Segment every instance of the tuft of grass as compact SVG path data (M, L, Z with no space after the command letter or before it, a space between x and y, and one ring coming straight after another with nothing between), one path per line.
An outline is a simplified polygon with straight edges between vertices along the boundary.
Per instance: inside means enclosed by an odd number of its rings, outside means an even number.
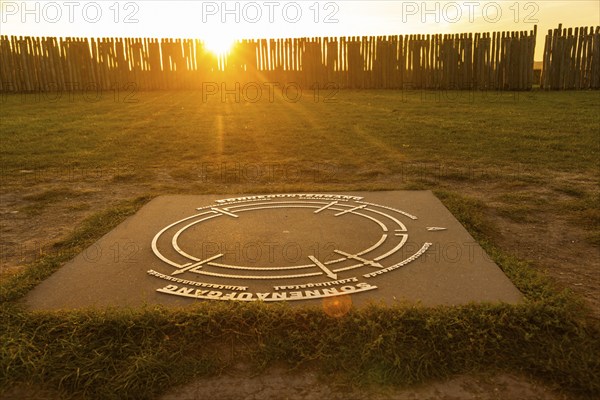
M543 206L548 205L550 201L547 195L535 192L530 191L519 191L510 193L506 193L498 196L498 200L512 205L527 204L534 206Z
M85 193L67 188L52 188L54 189L44 190L40 192L23 196L23 199L30 203L20 208L20 211L25 213L30 216L40 215L44 208L51 204L60 202L64 200L77 198L83 196Z
M539 209L534 206L530 205L522 205L501 205L496 207L497 213L501 216L516 222L532 222L536 221L536 215Z
M62 188L58 189L54 189L46 190L42 192L29 195L23 196L23 199L40 203L46 204L61 200L65 198L71 198L78 197L82 195L82 193L66 188Z
M200 179L198 172L193 169L185 168L175 169L169 173L172 178L178 181L187 182L192 182Z
M586 192L583 188L569 184L563 185L565 184L561 185L556 185L554 188L557 192L565 194L569 196L577 198L581 198L585 196Z
M465 227L474 237L477 240L481 242L483 240L488 241L498 233L497 227L485 216L488 210L488 206L482 201L464 196L458 194L447 190L438 189L433 192L444 204L449 210Z
M586 232L586 240L591 244L596 246L600 245L600 191L587 191L573 199L566 201L560 203L560 209L567 214L572 222L584 228Z
M9 321L0 332L6 344L0 352L0 360L5 367L0 376L0 385L8 387L18 378L33 383L50 384L59 389L93 399L150 399L197 376L211 376L228 367L232 361L249 363L259 370L277 362L294 367L310 365L329 375L363 384L409 385L473 370L490 370L521 371L561 385L574 392L586 394L600 393L600 383L594 378L600 366L597 356L600 349L596 336L600 332L597 328L573 319L567 307L540 303L519 306L493 305L424 308L407 306L395 307L374 306L352 311L339 318L330 317L318 308L292 308L284 305L204 303L188 309L170 310L158 307L141 310L84 311L65 313L26 313L21 310L3 307L0 311Z

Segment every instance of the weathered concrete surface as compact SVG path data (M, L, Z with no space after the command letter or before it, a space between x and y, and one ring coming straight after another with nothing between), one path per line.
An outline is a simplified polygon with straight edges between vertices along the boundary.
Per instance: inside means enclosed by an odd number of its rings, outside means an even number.
M26 296L25 301L31 309L69 309L87 307L135 307L147 304L182 306L205 300L284 301L300 305L322 305L328 313L342 314L349 306L381 301L390 304L400 301L419 302L425 305L455 305L473 302L520 302L522 295L439 200L430 191L391 191L387 192L369 192L248 196L215 195L195 196L163 196L155 199L60 269Z

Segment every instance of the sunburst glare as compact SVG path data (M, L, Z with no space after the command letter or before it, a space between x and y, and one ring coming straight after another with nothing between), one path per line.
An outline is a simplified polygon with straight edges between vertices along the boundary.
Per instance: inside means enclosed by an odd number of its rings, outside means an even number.
M226 55L230 52L234 44L235 39L223 35L215 34L214 36L208 37L203 40L205 48L212 53L217 56L221 56Z

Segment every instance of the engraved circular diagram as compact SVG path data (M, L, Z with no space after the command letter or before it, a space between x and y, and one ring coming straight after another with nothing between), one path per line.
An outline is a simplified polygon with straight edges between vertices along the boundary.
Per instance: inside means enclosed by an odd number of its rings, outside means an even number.
M431 243L409 243L410 227L417 217L405 211L369 202L361 197L332 194L280 194L223 199L190 211L190 215L169 224L156 233L151 243L152 249L159 262L147 274L165 281L165 286L157 289L161 293L204 300L273 301L307 300L353 294L377 289L377 278L394 271L412 262L426 252Z

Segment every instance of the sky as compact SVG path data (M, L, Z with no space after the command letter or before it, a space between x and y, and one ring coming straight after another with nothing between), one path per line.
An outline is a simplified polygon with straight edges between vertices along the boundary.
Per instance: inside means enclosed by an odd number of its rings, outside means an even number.
M538 42L536 48L536 60L541 60L543 52L543 38L546 32L561 23L566 27L589 26L600 26L600 0L548 1L470 1L402 1L390 0L384 1L350 0L328 1L305 0L293 1L190 1L143 0L133 1L121 0L71 1L12 1L0 0L0 35L32 36L192 38L204 39L214 51L224 51L234 39L251 38L389 35L406 34L512 31L532 30L534 25L538 25Z

